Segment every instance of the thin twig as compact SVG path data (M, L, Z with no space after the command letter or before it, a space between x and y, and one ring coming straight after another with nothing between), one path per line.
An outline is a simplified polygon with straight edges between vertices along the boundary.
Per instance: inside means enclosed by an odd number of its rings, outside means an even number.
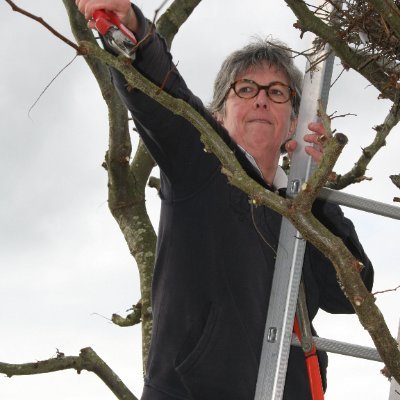
M96 312L94 312L90 315L93 315L98 316L106 320L110 323L112 323L112 320L109 318Z
M47 90L50 86L65 69L71 65L76 58L77 58L78 54L74 56L73 59L64 66L51 80L45 87L42 91L38 97L29 109L28 112L28 117L32 120L30 116L30 113L35 106L43 95ZM5 0L7 1L9 0Z
M357 114L353 113L348 113L337 115L335 115L336 111L330 115L329 116L330 120L332 120L338 118L342 118L350 116L357 116Z
M19 12L20 13L40 23L41 24L57 37L70 46L75 49L78 53L79 54L81 54L81 52L78 45L74 43L64 36L57 31L52 27L45 21L42 18L30 13L27 11L17 6L13 1L9 0L5 0L11 7L13 11Z
M168 1L169 0L164 0L160 6L156 9L154 15L150 30L149 31L136 45L134 50L138 49L146 40L154 34L156 25L155 24L157 17L159 12L162 8Z
M155 14L153 20L153 25L155 25L155 22L157 18L158 14L168 1L169 0L164 0L159 7L155 10Z
M372 293L372 295L376 296L374 295L390 292L397 291L400 287L400 285L397 286L397 287L393 289L389 289L375 292Z
M340 78L342 75L346 70L345 68L342 68L342 70L334 80L331 84L330 87L331 88L333 87Z

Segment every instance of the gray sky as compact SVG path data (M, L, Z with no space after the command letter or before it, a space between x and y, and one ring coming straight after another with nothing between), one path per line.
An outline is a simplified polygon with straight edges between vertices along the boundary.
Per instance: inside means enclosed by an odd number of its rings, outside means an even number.
M140 327L121 329L97 314L109 318L113 312L122 313L139 299L137 271L123 238L107 207L106 173L101 166L107 146L107 113L94 79L82 59L75 60L49 88L28 117L28 110L49 82L74 56L74 51L54 37L37 23L13 12L5 2L0 2L0 32L3 39L3 54L0 66L0 170L2 186L0 200L0 315L2 319L0 361L18 363L55 357L56 347L68 355L77 355L81 347L92 346L138 396L141 389ZM172 50L181 72L194 92L208 103L214 76L224 57L247 42L251 35L272 35L301 50L306 47L293 27L295 19L282 0L264 1L260 0L240 1L204 0L177 36ZM348 135L350 141L336 170L343 173L352 166L362 147L370 143L374 133L371 127L382 123L390 104L377 98L377 92L352 72L344 74L332 90L328 112L354 113L358 116L335 119L334 127ZM112 393L92 373L67 371L40 376L7 378L0 376L0 398L9 400L30 398L37 399L114 399ZM375 290L393 288L400 283L397 248L399 222L345 209L353 221L376 270ZM379 373L381 364L331 355L326 400L351 397L372 400L388 398L389 384ZM390 183L388 175L398 173L399 129L395 129L388 143L371 165L369 173L373 181L350 188L348 192L386 202L399 195L398 190ZM369 345L371 341L354 316L334 316L321 313L315 322L320 336ZM18 4L44 19L72 39L62 2L19 0ZM400 292L379 295L377 300L395 337L399 318ZM150 190L148 203L153 221L157 224L158 200ZM137 2L150 18L160 2L153 0ZM297 62L303 70L304 59Z

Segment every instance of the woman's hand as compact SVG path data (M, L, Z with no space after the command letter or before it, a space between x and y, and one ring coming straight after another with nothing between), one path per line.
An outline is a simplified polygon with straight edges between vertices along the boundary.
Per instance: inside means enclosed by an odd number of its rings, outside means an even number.
M74 0L80 12L84 15L86 20L88 20L88 27L92 29L95 27L92 18L94 11L103 9L107 11L111 11L115 13L124 25L134 33L138 31L138 22L135 14L132 8L130 0Z
M328 137L325 129L322 123L317 122L313 122L308 125L308 129L315 133L304 135L304 140L308 143L316 145L314 146L305 146L305 152L312 157L317 164L319 164L322 158L323 154L323 146ZM289 158L292 158L293 153L297 147L297 143L294 139L288 141L285 146L287 153L288 151Z

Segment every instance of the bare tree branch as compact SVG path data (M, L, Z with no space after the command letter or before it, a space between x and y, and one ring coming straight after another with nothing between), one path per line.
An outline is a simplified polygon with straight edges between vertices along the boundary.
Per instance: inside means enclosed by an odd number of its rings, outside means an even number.
M367 53L360 53L351 48L347 42L341 38L340 28L335 29L325 23L308 8L306 3L302 0L284 0L292 10L299 20L295 25L303 32L310 31L314 33L324 41L329 43L346 68L352 68L358 72L363 76L382 93L382 97L388 98L394 101L399 90L382 67L382 63L378 62L377 57L372 57ZM394 50L390 47L390 51Z
M112 317L112 322L117 325L121 327L127 327L135 325L141 322L142 310L142 305L140 301L129 310L128 311L132 310L132 312L128 314L125 318L120 316L117 314L113 314Z
M390 26L390 27L394 32L400 40L400 12L398 7L394 4L393 0L368 0L369 3L373 5L373 6Z
M308 182L305 183L303 189L294 200L297 208L309 211L311 205L317 197L319 191L326 183L328 181L333 168L336 162L348 140L344 134L339 133L333 136L330 127L330 118L328 117L323 109L321 101L319 104L319 113L325 128L326 134L325 132L326 141L324 144L324 155L319 166L311 177Z
M162 15L157 22L157 29L160 34L164 37L167 43L168 48L170 48L173 39L179 29L182 25L189 17L195 8L202 0L175 0L167 10Z
M110 80L108 69L97 59L87 55L86 60L96 78L108 108L109 118L109 149L106 155L105 163L109 178L109 207L120 228L123 233L131 253L135 259L139 270L141 294L141 309L143 368L146 368L152 325L151 286L155 259L156 235L147 213L145 201L145 186L155 163L141 140L131 164L129 164L132 148L128 128L128 119L126 107L119 98ZM97 46L92 33L87 27L86 21L77 9L73 0L63 0L68 12L72 29L78 41L86 40ZM176 27L185 22L201 0L175 0L168 10L168 18L176 22ZM178 29L170 31L171 25L161 23L160 33L172 40ZM136 321L138 316L129 316L123 321L122 317L113 315L112 319L122 324L131 322L131 317ZM182 6L186 7L184 15L176 15ZM166 20L161 17L161 21Z
M90 348L85 348L80 351L80 356L64 356L58 352L56 358L31 363L19 364L14 364L0 363L0 373L7 375L9 377L20 375L34 375L71 369L75 369L79 374L83 369L94 373L105 383L118 399L123 400L138 400L126 386L125 386L121 380L99 356Z
M382 124L374 128L377 131L373 142L362 150L362 154L350 171L343 175L337 175L334 181L327 184L328 187L339 190L344 188L351 184L359 182L364 179L368 179L364 176L370 162L380 149L386 145L386 138L392 130L398 123L400 119L400 104L398 103L393 104L389 113Z
M77 45L61 34L52 27L40 17L36 16L17 6L13 1L9 0L4 0L12 7L13 11L18 12L38 22L44 26L46 28L53 34L61 40L73 48L80 54L80 49Z
M132 149L128 125L128 112L112 84L107 66L94 57L86 56L85 58L96 79L108 108L109 122L109 148L106 154L105 166L108 173L108 202L110 210L118 224L124 236L131 254L135 259L139 270L141 295L143 310L141 318L142 326L142 342L143 368L145 369L150 341L152 323L151 306L151 283L155 257L156 235L146 210L144 189L154 163L143 144L139 146L134 160L130 166L130 160ZM94 46L98 45L83 16L76 7L74 0L63 0L69 16L72 29L77 40L87 40Z

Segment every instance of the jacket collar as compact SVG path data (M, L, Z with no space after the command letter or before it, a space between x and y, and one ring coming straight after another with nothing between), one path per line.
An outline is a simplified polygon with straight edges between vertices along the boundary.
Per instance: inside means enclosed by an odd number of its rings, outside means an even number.
M273 182L273 189L279 190L282 189L286 189L288 181L288 179L286 174L283 169L279 166L278 166ZM253 167L257 172L262 179L263 179L263 175L261 170L258 165L254 157L249 153L242 147L238 144L237 146L242 152Z

